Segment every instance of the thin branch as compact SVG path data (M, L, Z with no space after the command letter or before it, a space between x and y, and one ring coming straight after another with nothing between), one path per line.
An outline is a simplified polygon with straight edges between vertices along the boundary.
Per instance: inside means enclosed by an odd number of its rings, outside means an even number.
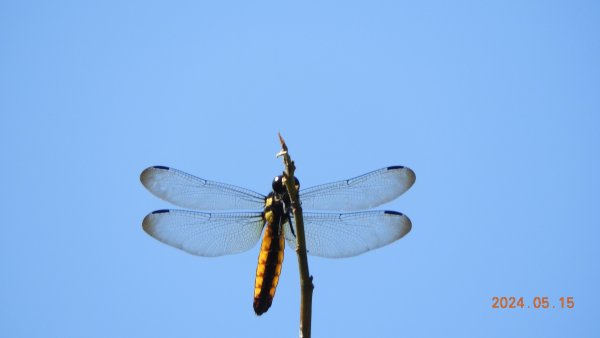
M300 276L301 294L300 323L300 338L311 338L312 295L314 286L309 271L306 246L302 210L298 195L298 191L294 179L295 166L289 155L287 146L281 135L282 134L278 134L282 149L276 156L282 157L285 165L284 177L286 178L284 181L291 200L291 206L294 217L296 232L296 251L298 259Z

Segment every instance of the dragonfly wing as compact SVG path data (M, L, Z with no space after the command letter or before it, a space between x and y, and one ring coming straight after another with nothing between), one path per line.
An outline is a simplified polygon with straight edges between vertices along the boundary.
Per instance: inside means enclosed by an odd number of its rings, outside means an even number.
M373 211L346 213L323 213L303 212L307 252L311 255L330 258L340 258L354 256L389 244L401 238L411 230L412 224L408 217L398 212L377 210ZM292 217L292 228L288 223L285 227L286 240L295 247L296 239L295 221Z
M260 238L264 223L264 219L261 212L237 212L209 213L181 210L157 210L147 215L143 221L143 228L148 234L162 242L195 255L211 257L238 253L248 250L254 246Z
M305 210L353 211L370 209L395 199L409 189L415 181L416 177L414 172L410 168L399 166L392 166L374 171L351 179L334 182L300 190L300 199Z
M250 190L227 184L207 180L199 178L176 169L162 166L154 166L146 169L141 173L140 178L141 182L151 193L160 198L180 207L201 210L232 210L236 209L249 210L258 210L264 208L264 204L265 196Z

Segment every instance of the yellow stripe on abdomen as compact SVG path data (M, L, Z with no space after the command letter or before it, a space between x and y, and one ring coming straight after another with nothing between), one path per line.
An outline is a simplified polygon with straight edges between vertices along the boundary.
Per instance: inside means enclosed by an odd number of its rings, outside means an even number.
M273 224L278 224L278 222L273 222L273 217L267 217L268 221L263 238L256 271L254 298L254 309L256 314L260 315L266 312L272 304L281 271L284 255L285 237L279 226Z

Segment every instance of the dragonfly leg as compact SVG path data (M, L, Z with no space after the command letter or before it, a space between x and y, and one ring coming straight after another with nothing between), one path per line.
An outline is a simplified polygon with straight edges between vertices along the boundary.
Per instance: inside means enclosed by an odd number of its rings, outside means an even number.
M296 236L292 223L292 219L290 218L288 223L289 223L291 233L294 237L295 239L296 237Z

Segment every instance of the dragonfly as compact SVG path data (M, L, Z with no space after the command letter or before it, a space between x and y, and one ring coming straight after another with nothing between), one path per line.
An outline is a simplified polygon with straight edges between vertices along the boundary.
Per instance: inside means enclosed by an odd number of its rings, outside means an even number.
M251 190L229 184L203 179L167 166L152 166L144 170L139 177L143 186L157 197L184 209L164 209L153 211L144 218L142 226L146 233L164 243L194 255L212 257L240 253L251 249L262 238L256 272L253 307L256 314L260 316L271 307L281 272L286 241L294 248L296 243L295 221L291 209L290 196L285 187L283 175L276 176L272 183L272 191L266 196ZM389 166L354 178L333 182L299 190L299 196L303 210L303 214L307 253L314 256L330 258L341 258L355 256L389 244L405 236L413 228L410 219L402 213L388 210L369 210L399 197L414 184L416 177L412 169L402 166ZM300 186L298 179L294 177L296 188Z

